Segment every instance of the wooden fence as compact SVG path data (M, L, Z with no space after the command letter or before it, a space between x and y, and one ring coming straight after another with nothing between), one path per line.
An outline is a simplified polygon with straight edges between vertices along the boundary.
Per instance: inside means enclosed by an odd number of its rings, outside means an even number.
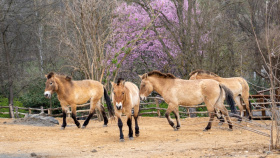
M258 112L262 114L260 115L253 115L254 120L255 119L265 119L270 118L269 111L270 113L270 109L269 105L272 103L269 100L269 95L263 95L257 94L259 95L251 95L250 98L252 104L255 108L253 110L253 114ZM160 102L164 102L163 98L159 97L148 97L148 102L141 102L140 105L140 115L153 115L159 117L165 117L161 115L161 113L165 113L166 109L167 108L161 107L160 106ZM43 107L39 108L29 108L19 107L15 106L13 110L12 109L14 117L19 118L21 114L22 115L44 113L48 114L47 115L55 117L62 116L62 109L61 107L44 109ZM179 110L180 115L183 119L185 117L208 116L208 110L202 111L195 110L198 108L202 108L206 106L204 105L197 105L195 106L190 106L186 107L184 106L180 106L180 112ZM77 105L77 117L81 119L82 119L88 116L89 108L89 103L85 103L87 104ZM66 116L70 117L71 113L71 109L69 106L69 109ZM99 118L101 118L99 112L97 112L94 116L94 117ZM0 106L0 110L2 108L11 108L8 106ZM9 114L9 112L0 112L0 114ZM21 112L18 110L23 110L27 112ZM275 103L280 105L280 101ZM245 109L244 111L243 110L245 116L246 114ZM153 105L155 106L150 106ZM84 109L79 109L82 108Z

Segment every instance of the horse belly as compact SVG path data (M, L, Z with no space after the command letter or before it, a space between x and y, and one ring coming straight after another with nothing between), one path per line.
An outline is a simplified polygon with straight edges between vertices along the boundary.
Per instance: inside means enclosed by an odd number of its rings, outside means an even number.
M203 95L199 92L189 92L187 93L186 93L179 95L178 101L180 105L190 106L192 105L196 105L201 103L205 100L204 99Z

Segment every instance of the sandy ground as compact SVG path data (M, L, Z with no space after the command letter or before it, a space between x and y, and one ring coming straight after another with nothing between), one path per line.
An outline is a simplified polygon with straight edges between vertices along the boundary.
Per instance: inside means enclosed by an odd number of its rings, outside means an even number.
M119 142L119 130L117 125L117 121L110 121L108 128L103 126L103 122L91 120L86 129L78 129L69 117L67 120L68 125L65 130L60 130L60 125L49 127L45 127L26 125L10 124L13 120L0 118L0 157L6 157L10 158L19 157L46 157L50 158L57 157L132 157L199 157L280 157L276 150L269 154L267 153L269 145L269 138L244 130L235 128L232 132L227 130L227 125L219 126L215 121L211 130L206 132L202 131L207 124L208 118L193 118L181 119L181 130L175 131L170 127L165 118L159 118L143 117L139 119L140 135L132 140L128 140L128 128L125 122L123 130L125 137L125 142ZM264 121L255 121L259 123L264 123ZM58 118L61 125L62 119ZM268 133L269 131L262 130ZM241 124L246 125L246 123Z

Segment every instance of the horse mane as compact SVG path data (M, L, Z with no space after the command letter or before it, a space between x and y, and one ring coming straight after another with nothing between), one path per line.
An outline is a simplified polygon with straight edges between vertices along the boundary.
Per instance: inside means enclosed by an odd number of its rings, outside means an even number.
M72 78L66 75L54 73L55 72L51 72L47 75L47 79L49 79L55 75L56 77L66 79L64 80L71 81Z
M160 78L172 79L176 79L176 78L173 74L167 73L163 73L157 70L155 70L150 72L149 71L148 76L156 76Z
M118 85L123 81L125 80L122 78L118 78L117 85Z
M196 72L199 76L200 75L204 74L216 77L221 77L216 74L212 72L206 70L202 70L198 69L199 70L196 70L190 73L189 76L191 76L195 74Z

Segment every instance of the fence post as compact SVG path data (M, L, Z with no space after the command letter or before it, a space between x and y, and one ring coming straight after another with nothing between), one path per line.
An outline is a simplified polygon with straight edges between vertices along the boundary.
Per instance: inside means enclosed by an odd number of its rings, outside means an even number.
M72 108L70 112L70 107L67 107L68 109L66 113L67 113L67 117L71 117Z
M190 119L191 117L190 112L190 108L187 108L187 112L189 116Z
M28 114L31 114L31 110L29 106L28 109Z
M41 108L41 113L44 113L44 110L42 105Z
M16 118L19 118L18 109L17 105L15 108L16 112Z
M156 107L159 108L159 103L158 98L155 98ZM159 109L157 109L157 113L158 117L161 117L161 114Z
M9 104L10 114L11 116L9 117L14 118L14 112L12 104Z
M52 115L52 111L51 108L48 108L48 115Z

